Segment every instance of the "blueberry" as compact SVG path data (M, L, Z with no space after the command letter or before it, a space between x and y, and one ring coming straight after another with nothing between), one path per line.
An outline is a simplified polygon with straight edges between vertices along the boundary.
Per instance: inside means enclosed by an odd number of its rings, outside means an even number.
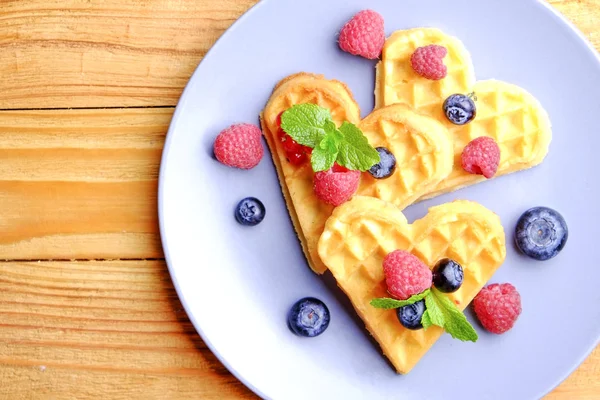
M243 225L250 226L254 226L260 223L264 219L266 211L263 203L259 200L253 197L245 198L239 202L235 210L235 217L238 222Z
M328 327L330 320L330 316L328 308L321 300L311 297L307 297L297 301L290 310L288 316L288 326L296 335L307 337L314 337L323 333Z
M374 178L379 179L383 179L388 177L392 175L395 170L396 166L396 158L387 148L383 147L377 147L376 149L379 154L380 158L380 162L372 166L368 171Z
M462 266L455 261L447 258L445 258L438 261L432 270L433 274L433 284L440 292L447 293L452 293L457 291L461 286L463 282L464 274Z
M567 225L563 217L556 211L550 208L544 207L535 207L526 211L519 219L516 227L515 236L517 247L526 255L537 260L547 260L556 256L564 247L567 241L568 235L568 230Z
M473 99L474 95L453 94L446 99L443 105L443 109L449 121L457 125L463 125L472 121L476 115L476 107Z
M405 328L412 330L417 330L423 328L421 320L426 308L424 299L409 305L405 306L397 309L397 315L400 322Z

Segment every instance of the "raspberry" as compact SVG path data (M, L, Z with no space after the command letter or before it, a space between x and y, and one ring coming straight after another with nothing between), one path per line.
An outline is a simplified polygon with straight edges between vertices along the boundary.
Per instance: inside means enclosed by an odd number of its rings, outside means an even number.
M514 325L522 310L520 295L514 286L508 283L502 284L492 284L484 288L478 293L473 302L474 311L484 328L492 333L501 334L511 329Z
M411 57L411 65L416 73L428 79L435 80L443 79L447 74L447 67L443 64L443 59L447 54L447 50L445 47L437 45L430 45L417 48Z
M314 175L314 190L317 197L323 201L334 206L338 206L351 198L357 190L360 182L360 171L351 171L335 164L332 168L326 171L318 172Z
M217 159L222 163L229 166L244 169L250 169L256 166L263 157L264 151L261 141L262 132L257 126L251 124L243 123L234 125L222 131L217 137L214 143L214 153Z
M382 16L377 12L370 10L364 10L359 12L349 21L342 27L339 37L339 45L342 50L351 54L361 56L370 59L377 59L381 53L385 42L384 21Z
M482 175L489 179L493 177L496 173L500 162L500 150L498 145L493 138L482 136L471 141L464 149L461 156L461 163L464 170L470 173Z
M421 260L412 254L406 251L396 250L386 256L383 261L383 266L388 292L395 298L401 300L405 300L416 294L420 293L431 287L432 283L432 272Z

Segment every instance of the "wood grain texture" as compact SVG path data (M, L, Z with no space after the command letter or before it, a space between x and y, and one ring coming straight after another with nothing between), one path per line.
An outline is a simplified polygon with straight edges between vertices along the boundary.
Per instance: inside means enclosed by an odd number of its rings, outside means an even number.
M12 79L0 79L0 109L33 108L175 105L182 90L198 62L224 30L257 0L167 1L138 0L134 1L108 0L3 0L0 4L0 76Z
M71 261L21 262L13 260L45 259L130 259L163 257L157 228L156 193L160 154L173 108L65 109L56 108L173 106L198 62L224 30L257 0L131 0L4 0L0 2L0 111L0 130L0 258L13 261L0 262L0 399L160 399L169 398L238 399L256 398L223 367L198 337L179 303L163 261ZM546 398L554 400L600 400L600 347L570 377ZM592 0L551 0L551 4L573 21L596 47L600 47L600 2ZM14 111L19 108L46 110Z
M76 259L157 258L162 256L157 223L157 180L163 143L173 109L124 109L9 111L0 112L0 223L0 259Z
M206 347L194 330L179 302L163 261L85 261L81 262L0 262L0 399L127 399L138 398L153 399L176 398L255 398L252 394L224 368Z

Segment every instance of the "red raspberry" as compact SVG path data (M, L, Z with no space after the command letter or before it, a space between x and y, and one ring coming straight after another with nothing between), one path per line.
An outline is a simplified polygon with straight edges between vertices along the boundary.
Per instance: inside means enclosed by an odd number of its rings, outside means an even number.
M377 59L381 53L385 42L384 21L382 16L378 13L372 10L364 10L359 12L349 21L342 27L339 37L339 45L342 50L351 54L361 56L370 59Z
M349 170L336 164L332 168L326 171L318 172L314 175L314 190L317 197L323 201L334 206L338 206L351 198L357 190L360 182L361 171Z
M256 166L262 158L264 153L264 149L261 141L262 131L256 126L251 124L244 123L231 126L220 133L217 137L214 143L214 153L217 159L222 163L229 166L244 169L250 169Z
M514 325L522 310L520 295L514 286L508 283L502 284L492 284L484 288L478 293L473 302L474 311L484 328L492 333L501 334L511 329Z
M427 46L417 48L411 57L411 65L416 73L428 79L435 80L439 80L445 78L447 74L447 68L443 62L443 58L447 55L447 50L445 47L437 45L429 45Z
M500 150L498 145L493 138L482 136L471 141L464 149L461 156L461 163L464 170L470 173L482 175L489 179L493 177L496 173L500 162Z
M386 256L383 261L383 266L386 282L390 295L399 300L405 300L416 294L420 293L431 287L432 283L432 272L418 257L406 251L400 250L396 250Z

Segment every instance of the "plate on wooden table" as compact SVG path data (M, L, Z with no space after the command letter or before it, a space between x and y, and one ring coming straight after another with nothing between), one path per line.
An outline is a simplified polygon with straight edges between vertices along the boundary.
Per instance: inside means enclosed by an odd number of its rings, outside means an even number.
M261 397L277 399L309 398L496 399L533 399L542 397L569 375L597 344L600 336L600 292L594 287L596 273L594 245L600 234L597 204L600 188L595 159L600 145L597 117L600 113L600 63L597 54L576 29L543 1L523 0L487 2L431 0L398 2L379 0L319 1L263 0L237 21L210 50L191 78L179 102L169 130L160 172L159 209L163 245L172 278L190 319L204 340L229 370ZM268 155L250 172L228 168L218 163L212 155L212 143L220 130L236 122L256 122L277 80L299 71L315 72L348 83L365 116L373 109L374 62L342 53L336 45L336 33L353 14L366 7L384 15L387 35L394 30L425 26L437 27L461 39L470 51L479 79L494 78L516 83L534 94L547 109L553 124L553 138L547 158L540 166L410 206L405 212L410 221L424 215L428 207L461 198L478 201L499 215L507 233L507 260L490 282L511 282L520 289L524 311L512 331L498 337L477 328L480 338L476 344L455 341L445 334L408 375L395 374L330 276L320 277L310 272L289 218L274 167ZM522 211L541 204L560 210L570 227L569 243L558 257L543 263L524 258L510 243L516 222ZM286 327L286 314L292 304L303 296L317 296L329 306L332 320L327 332L314 339L298 339ZM250 229L238 225L232 215L237 202L248 195L260 198L268 208L262 224Z

